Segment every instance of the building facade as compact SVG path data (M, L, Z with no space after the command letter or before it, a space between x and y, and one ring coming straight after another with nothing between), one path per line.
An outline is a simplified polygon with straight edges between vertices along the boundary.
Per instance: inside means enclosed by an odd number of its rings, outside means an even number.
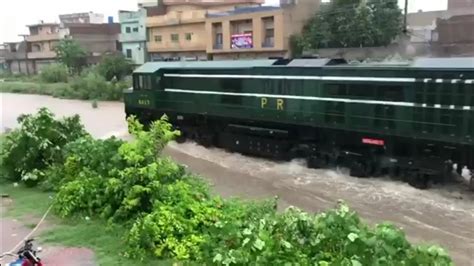
M208 60L207 45L206 21L208 14L222 12L234 9L235 7L252 6L263 4L265 0L160 0L157 7L154 12L150 12L147 18L148 40L147 46L149 55L151 61L184 60Z
M0 74L5 72L7 70L6 63L6 57L5 59L6 53L6 45L4 44L0 44Z
M56 45L63 39L72 39L78 42L82 48L86 51L88 56L87 60L89 64L94 64L98 62L103 54L108 53L112 53L118 50L119 46L119 41L120 25L116 23L95 24L89 23L45 23L41 23L28 26L30 35L26 36L27 50L26 58L32 66L32 73L39 73L44 67L57 61L55 50Z
M237 59L270 58L288 58L290 55L290 39L292 35L299 34L307 20L318 10L320 3L318 0L307 0L291 1L285 0L279 7L265 6L236 8L233 10L219 13L209 14L206 23L206 51L214 60Z
M474 0L448 0L448 10L457 9L470 9L474 10Z
M120 42L122 47L122 51L125 57L133 61L135 65L140 65L146 62L147 51L146 40L147 36L146 25L147 11L145 8L141 8L137 11L119 11L119 22L121 26Z
M89 13L77 13L60 15L59 17L61 23L84 23L88 24L90 23L95 24L99 24L104 23L104 16L105 15L92 12L87 12Z
M27 60L27 55L28 51L27 46L27 41L21 42L10 42L4 44L5 50L5 61L7 69L11 74L23 74L27 75L34 72L32 62Z
M465 56L470 57L474 56L474 14L470 15L466 15L454 16L448 19L438 19L436 28L433 32L434 40L433 39L434 53L438 56Z

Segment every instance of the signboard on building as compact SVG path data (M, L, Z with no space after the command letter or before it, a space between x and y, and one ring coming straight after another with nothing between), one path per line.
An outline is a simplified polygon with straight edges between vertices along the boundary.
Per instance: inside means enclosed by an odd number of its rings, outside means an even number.
M231 48L234 49L244 49L253 48L253 37L252 33L245 33L243 34L237 34L231 35Z

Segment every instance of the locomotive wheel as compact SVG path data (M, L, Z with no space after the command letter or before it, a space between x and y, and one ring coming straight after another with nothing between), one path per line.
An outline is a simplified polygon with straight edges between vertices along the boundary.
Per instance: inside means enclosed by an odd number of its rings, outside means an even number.
M410 171L408 177L408 183L412 186L418 189L427 189L428 187L429 179L429 175L425 174L422 174L417 171Z
M176 138L175 140L177 143L181 143L180 144L185 142L186 140L186 133L183 131L181 131L181 135Z
M213 146L214 142L214 134L207 132L206 133L202 133L198 134L197 138L197 142L201 145L207 148Z
M350 176L357 177L361 178L368 177L367 168L362 162L361 162L356 161L352 163L350 169Z
M307 166L310 168L317 169L324 168L328 166L328 163L326 159L325 158L321 158L316 156L312 156L307 158Z

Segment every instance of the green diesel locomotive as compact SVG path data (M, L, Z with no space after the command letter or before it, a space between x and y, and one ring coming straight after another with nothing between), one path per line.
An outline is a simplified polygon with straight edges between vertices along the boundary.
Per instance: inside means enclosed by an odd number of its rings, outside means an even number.
M339 163L350 168L351 175L360 177L380 175L386 173L403 178L415 187L426 188L429 182L453 180L452 171L454 166L465 179L473 178L470 169L474 169L474 62L472 58L456 59L419 59L410 64L402 65L348 65L342 60L316 59L230 61L184 62L149 62L137 69L133 75L133 88L124 93L126 116L135 115L145 124L166 114L173 125L182 131L181 141L188 137L206 146L212 145L247 154L283 159L306 158L309 167L320 168Z

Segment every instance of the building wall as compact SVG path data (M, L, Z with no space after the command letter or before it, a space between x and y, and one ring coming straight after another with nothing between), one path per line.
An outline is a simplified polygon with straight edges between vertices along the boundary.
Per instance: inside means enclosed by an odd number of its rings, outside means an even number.
M127 58L131 53L131 57L129 57L136 65L140 65L146 62L147 51L146 42L147 35L146 24L147 12L145 8L142 8L135 12L125 11L119 12L119 21L121 25L121 33L119 37L122 47L122 52ZM130 53L127 53L128 50ZM133 30L136 29L137 31Z
M72 34L72 39L76 40L86 51L95 55L102 54L106 52L112 52L117 51L118 34L114 35L104 34L85 34Z
M320 5L320 1L316 0L299 0L297 5L288 4L281 8L269 8L265 7L248 9L249 12L229 12L229 15L221 15L207 17L206 24L207 41L206 46L207 52L214 55L214 58L230 58L249 57L254 58L263 57L288 57L290 50L289 43L291 35L300 33L305 23L318 9ZM231 47L231 43L232 35L242 33L247 31L252 33L253 47L236 49ZM218 38L217 34L222 34L223 41L221 45L216 42ZM219 56L225 53L234 53L243 54L240 56L235 55ZM273 31L273 37L266 34L272 34L271 28Z
M146 61L146 43L144 42L125 42L127 43L122 43L122 51L123 55L134 62L134 64L139 65L144 64ZM131 52L131 57L128 57L127 49Z
M77 13L67 14L61 15L59 16L61 23L88 23L97 24L104 23L104 16L105 15L92 12L87 12L89 13Z
M8 71L12 74L30 74L34 73L34 69L33 62L31 61L15 59L16 60L8 60L6 63Z
M150 35L148 45L148 52L172 52L195 51L206 51L206 40L205 23L192 23L194 24L178 25L168 26L153 28L150 29ZM172 40L172 37L176 33L178 37L178 41ZM187 34L191 34L191 39L189 40L185 39ZM160 35L161 37L161 41L159 41Z
M448 0L448 10L453 9L459 9L470 8L474 9L474 0Z
M474 15L463 15L461 16L455 16L445 20L441 19L437 20L437 27L435 33L437 38L435 42L433 42L437 56L474 56Z
M237 5L251 5L263 3L263 0L183 0L162 0L164 13L163 15L151 16L147 18L148 41L147 49L152 59L168 57L176 57L207 58L206 52L207 38L205 21L207 14L225 11L233 9ZM178 36L176 41L174 36Z

